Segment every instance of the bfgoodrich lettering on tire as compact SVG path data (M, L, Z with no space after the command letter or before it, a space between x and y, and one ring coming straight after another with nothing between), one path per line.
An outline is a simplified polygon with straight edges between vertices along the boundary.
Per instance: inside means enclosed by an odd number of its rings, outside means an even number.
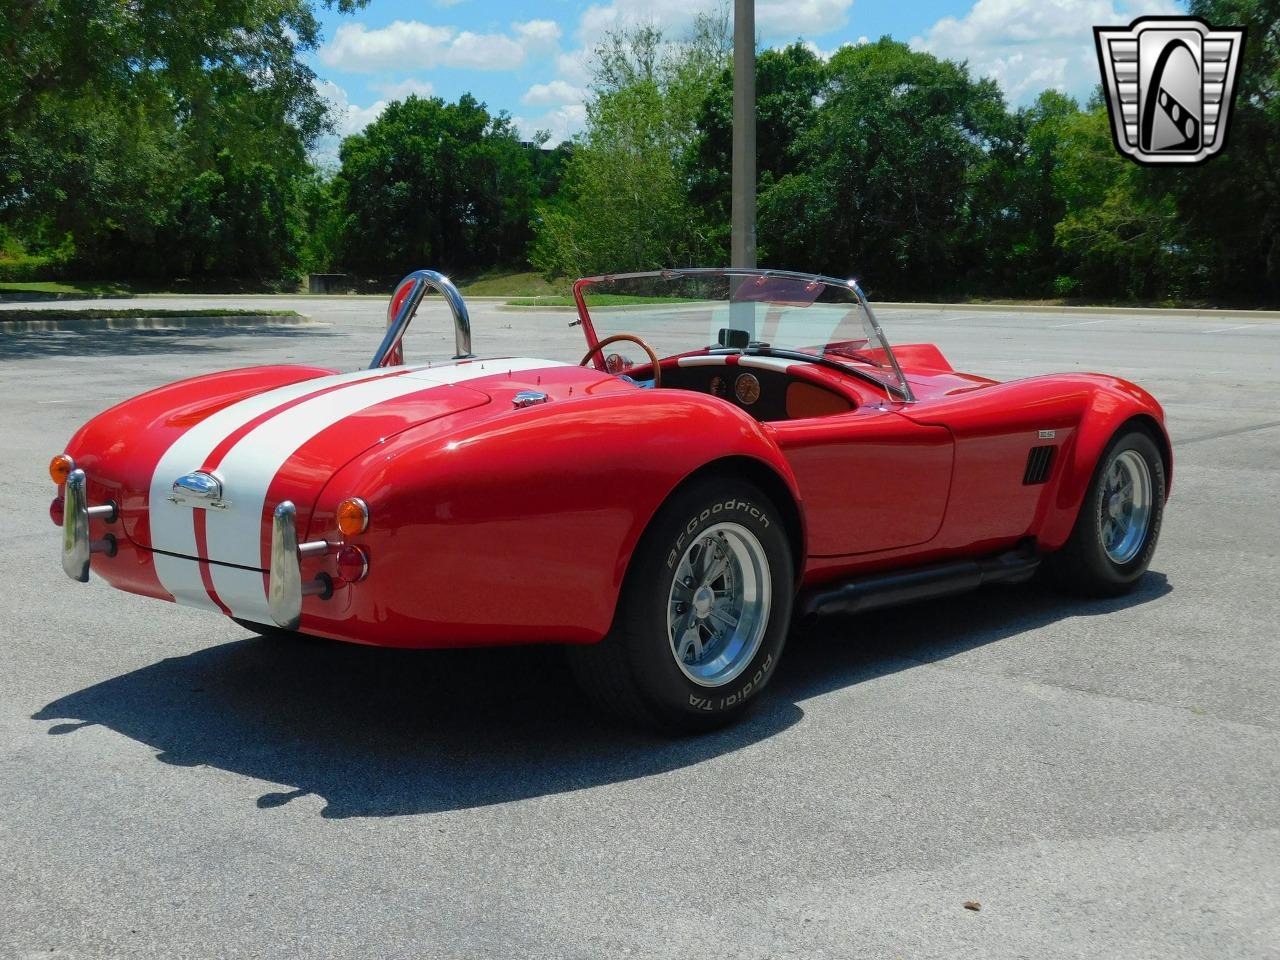
M780 513L760 490L743 481L712 477L696 481L676 493L654 517L630 563L611 633L597 645L569 648L570 662L582 688L597 705L632 722L676 733L706 730L732 721L752 705L775 673L785 644L794 589L794 565Z

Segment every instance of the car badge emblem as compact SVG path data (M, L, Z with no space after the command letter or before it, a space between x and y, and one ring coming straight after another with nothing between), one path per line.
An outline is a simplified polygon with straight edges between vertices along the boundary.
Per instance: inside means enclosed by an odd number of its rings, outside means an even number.
M1245 28L1214 29L1197 17L1140 17L1127 28L1097 27L1093 28L1116 148L1135 162L1146 165L1192 165L1202 163L1223 149L1236 89L1237 71L1245 39Z

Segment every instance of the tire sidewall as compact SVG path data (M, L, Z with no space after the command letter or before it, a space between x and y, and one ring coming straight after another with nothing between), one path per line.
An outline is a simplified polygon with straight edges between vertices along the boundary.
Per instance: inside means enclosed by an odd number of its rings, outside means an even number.
M680 718L678 725L687 728L718 725L748 709L773 677L785 646L795 585L791 552L780 513L756 487L741 481L716 481L699 484L677 494L660 513L642 539L627 579L616 628L625 641L629 662L641 694L658 717ZM760 543L769 565L770 611L761 644L744 670L731 682L715 687L702 686L685 676L671 649L667 615L671 586L683 554L703 531L720 523L736 523L754 535Z
M1133 583L1145 573L1153 557L1161 528L1166 489L1163 459L1154 441L1145 431L1134 429L1120 434L1110 443L1099 460L1080 519L1080 531L1084 538L1090 565L1106 579L1118 585ZM1151 515L1142 546L1134 558L1123 564L1117 563L1108 556L1102 542L1100 517L1106 477L1115 459L1122 453L1129 450L1137 451L1146 463L1151 479L1152 491Z

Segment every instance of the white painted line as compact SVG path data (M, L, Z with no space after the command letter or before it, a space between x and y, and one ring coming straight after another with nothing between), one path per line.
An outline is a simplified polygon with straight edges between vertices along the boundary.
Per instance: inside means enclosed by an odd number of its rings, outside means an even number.
M1114 318L1106 318L1088 321L1070 322L1066 323L1050 324L1049 326L1054 328L1073 327L1099 324L1111 322Z
M1253 328L1255 324L1240 324L1242 325L1215 328L1203 331L1205 334L1226 332L1228 331Z

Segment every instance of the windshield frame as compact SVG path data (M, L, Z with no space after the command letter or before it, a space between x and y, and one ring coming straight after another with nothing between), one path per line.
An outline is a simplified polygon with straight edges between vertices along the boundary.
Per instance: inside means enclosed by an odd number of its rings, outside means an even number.
M876 316L858 282L853 278L841 279L822 275L775 269L728 267L697 267L605 274L577 279L572 289L578 317L589 347L596 347L598 337L585 301L584 292L593 285L605 282L636 279L678 279L686 277L709 276L788 279L808 283L818 283L848 291L861 307L889 362L889 368L898 381L897 391L903 403L915 403L914 394L878 321ZM857 376L857 368L830 358L840 356L823 352L814 356L815 361L822 360L838 365L844 372ZM708 352L727 352L751 354L751 349L726 351L725 349L708 347Z

